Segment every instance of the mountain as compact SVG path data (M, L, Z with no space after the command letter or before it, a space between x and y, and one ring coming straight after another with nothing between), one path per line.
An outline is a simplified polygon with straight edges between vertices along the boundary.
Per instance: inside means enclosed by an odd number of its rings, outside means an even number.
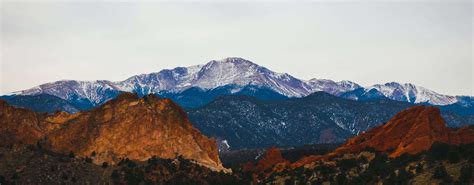
M388 98L393 100L414 103L427 103L431 105L446 105L453 104L459 101L457 97L453 96L442 95L430 90L423 87L408 83L402 84L394 82L382 84L377 84L369 87L356 89L352 91L346 92L340 96L343 97L355 100L362 100L373 99Z
M74 113L81 110L71 103L58 97L52 95L46 94L39 94L37 95L22 95L4 96L0 96L0 100L1 99L7 102L11 105L18 107L27 108L39 112L45 112L52 113L58 111L64 111L70 113Z
M209 103L219 96L230 95L242 95L251 96L261 100L279 100L288 99L288 97L278 93L268 88L262 86L246 85L248 86L227 85L211 89L204 89L197 87L192 87L182 91L177 92L171 91L161 91L154 94L161 97L170 99L177 103L182 107L186 109L191 109L200 107ZM51 113L57 111L63 111L73 113L82 110L88 110L100 105L104 102L99 101L100 103L96 104L92 103L86 99L78 100L74 98L69 98L70 100L65 100L55 96L47 94L39 94L35 95L12 95L0 96L0 98L15 106L29 109L40 112L46 112ZM115 98L121 91L108 90L107 100ZM148 94L140 94L140 96L144 96Z
M123 159L127 158L133 160L144 161L154 156L161 158L175 158L181 156L213 170L219 171L224 170L218 156L216 141L203 136L188 120L186 114L179 106L168 99L162 99L150 94L140 99L136 94L125 93L120 95L115 99L89 111L83 111L73 114L62 112L51 114L38 113L25 109L13 107L0 100L0 146L9 146L23 144L37 144L48 150L64 154L73 153L77 156L82 157L94 156L93 162L97 164L107 163L114 164Z
M326 91L332 94L338 95L344 92L359 88L360 86L352 82L347 81L335 82L331 80L322 80L314 79L307 81L298 79L286 73L277 73L242 58L233 57L217 61L213 60L203 65L198 65L187 67L179 67L172 69L166 69L158 72L133 76L123 81L113 82L104 80L90 81L63 80L40 85L29 89L12 93L18 95L27 95L48 94L56 96L75 104L79 104L81 109L87 109L101 104L113 98L121 92L137 92L140 96L148 94L158 94L163 91L173 93L180 92L193 87L208 90L230 85L236 88L233 92L247 86L254 86L263 87L274 91L279 94L289 97L299 97L307 95L317 91Z
M47 94L55 96L67 101L75 105L80 109L89 109L106 102L107 101L114 98L121 93L114 83L107 81L103 80L99 81L84 81L64 80L45 84L29 89L22 91L14 93L20 95L30 95Z
M344 81L336 82L331 80L325 79L312 79L306 82L312 88L311 92L320 92L320 91L329 93L330 94L338 96L346 92L360 88L362 87L358 84L350 81Z
M287 74L276 73L268 69L241 58L227 58L220 61L211 61L204 65L193 66L186 68L180 67L170 70L163 70L157 73L146 74L142 75L134 76L122 82L118 82L118 86L128 91L135 91L146 94L158 92L162 90L171 90L178 91L186 89L190 87L199 87L205 89L210 89L231 84L241 86L252 85L263 86L267 87L287 96L301 96L309 93L310 91L305 82L295 78Z
M464 96L457 96L458 102L456 102L456 103L444 106L441 107L442 110L455 112L460 115L465 116L474 115L474 97Z
M165 98L169 98L184 108L188 109L192 109L196 108L201 107L211 102L216 98L222 96L228 95L232 95L241 96L241 95L250 96L254 97L260 100L281 100L288 99L288 97L278 93L268 88L259 86L249 85L241 87L236 85L227 85L208 90L197 87L192 87L183 91L177 92L164 91L160 91L157 95Z
M413 103L426 103L432 105L446 105L455 103L462 100L454 96L442 95L422 87L411 84L401 84L394 82L366 87L362 87L356 83L349 81L336 82L331 80L323 79L302 80L285 73L277 73L244 59L236 57L232 57L219 60L213 60L205 64L186 67L177 67L173 69L165 69L158 72L133 76L123 81L113 82L105 80L91 81L83 81L65 80L44 84L25 90L11 93L17 95L28 95L49 94L59 97L72 103L82 110L88 109L101 104L113 98L122 92L135 92L141 96L149 94L176 94L191 88L198 88L206 91L224 87L233 87L231 94L247 86L256 86L271 90L287 97L303 97L316 92L322 91L334 95L356 100L376 99L385 98ZM191 108L203 103L197 102L186 102Z
M369 148L386 153L393 158L401 156L403 154L409 154L414 155L429 150L434 143L443 143L453 145L468 144L474 142L474 127L470 126L454 129L447 128L444 120L441 115L441 111L437 107L423 106L415 106L406 109L396 114L385 124L378 126L347 140L344 144L328 154L315 156L315 155L305 157L292 164L293 167L299 167L323 159L328 159L337 156L349 153L356 153L361 152Z
M398 112L414 105L409 103L385 99L369 101L355 101L341 98L322 92L318 92L303 98L296 98L284 100L263 101L252 97L238 96L228 96L220 97L206 106L187 111L190 120L204 135L225 139L232 149L268 147L273 146L297 146L316 143L332 143L343 142L347 138L358 134L387 121ZM459 127L474 123L474 116L461 116L449 111L443 111L443 115L447 120L449 127Z
M373 149L390 153L390 157L397 157L404 153L415 154L429 149L433 143L440 142L450 144L458 144L474 142L474 130L468 127L460 128L454 131L447 128L444 120L441 116L440 110L434 107L420 106L415 106L402 111L394 116L385 124L372 129L367 132L350 139L342 146L335 151L338 152L360 150L367 147L375 148Z

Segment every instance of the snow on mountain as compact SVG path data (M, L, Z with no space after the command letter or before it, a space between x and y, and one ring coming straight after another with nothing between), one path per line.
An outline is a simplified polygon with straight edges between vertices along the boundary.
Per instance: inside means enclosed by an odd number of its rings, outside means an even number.
M344 81L336 82L331 80L325 79L312 79L306 82L311 87L312 91L312 92L316 92L321 91L325 92L338 96L343 93L346 92L361 88L361 86L353 82L349 81Z
M459 100L454 96L442 95L430 90L423 87L408 83L402 84L394 82L382 84L377 84L369 87L363 88L364 93L376 94L380 94L388 98L393 100L414 103L428 103L434 105L447 105L452 104L457 102ZM357 96L351 96L351 99L357 99Z
M163 70L157 73L146 74L134 76L124 81L116 83L119 88L126 91L137 91L144 94L153 93L157 93L164 90L171 91L181 91L191 87L199 87L203 89L211 89L232 84L242 86L253 85L264 86L276 91L287 96L303 96L308 94L312 91L306 83L287 74L276 73L266 68L253 63L247 60L239 58L227 58L220 61L213 60L204 65L191 66L186 68L180 67L170 70Z
M117 94L123 91L130 92L136 92L141 95L166 91L171 92L180 92L195 86L204 89L212 89L228 85L236 85L236 88L250 85L255 86L261 86L272 90L283 95L290 97L299 97L306 96L314 92L323 91L338 96L344 93L356 90L362 87L354 82L346 81L335 82L331 80L321 79L313 79L306 81L298 79L286 73L277 73L244 59L235 57L219 60L213 60L203 65L198 65L187 67L179 67L172 69L165 69L158 72L133 76L123 81L113 82L104 80L98 81L82 81L66 80L49 83L14 93L22 95L50 94L71 101L77 101L81 103L86 107L95 106L100 104L112 98ZM454 103L457 101L456 97L442 95L421 87L410 84L387 83L382 85L375 85L364 89L368 91L374 89L380 91L385 96L391 99L416 103L425 102L437 105L444 105Z
M58 81L41 85L33 88L15 93L16 94L27 95L48 94L56 96L65 100L79 100L83 99L88 101L94 105L100 104L109 99L108 96L110 96L110 92L119 91L121 90L112 82L103 80L99 81L83 81L65 80L61 80L63 81Z

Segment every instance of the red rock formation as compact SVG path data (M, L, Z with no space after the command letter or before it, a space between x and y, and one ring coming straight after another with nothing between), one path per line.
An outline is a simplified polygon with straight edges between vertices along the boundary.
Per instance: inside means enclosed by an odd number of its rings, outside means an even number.
M309 164L315 161L317 161L321 160L325 158L325 156L317 155L309 155L311 156L307 156L303 157L297 161L291 164L292 169L293 168L296 168L302 166L306 165L304 164Z
M76 116L77 114L58 113L51 115L44 113L38 113L28 110L29 109L17 108L9 105L4 101L0 99L0 146L6 146L20 144L35 144L48 133L57 128L59 128L62 123Z
M168 99L162 99L152 95L141 98L129 93L125 93L101 106L90 111L86 111L71 115L63 113L51 116L8 106L4 102L0 104L0 117L2 121L0 129L1 139L8 135L13 135L11 142L16 140L29 144L34 143L41 138L47 138L42 143L51 150L64 153L74 152L78 156L90 156L94 151L97 155L93 159L96 164L104 162L115 163L121 158L126 158L143 161L154 156L162 158L174 158L180 155L187 159L193 160L200 164L215 170L224 170L218 156L217 145L215 141L204 136L189 122L185 113L180 107Z
M404 153L415 154L429 149L434 142L442 142L450 144L458 144L474 142L474 129L466 127L455 130L451 130L447 128L438 108L423 106L415 106L400 112L393 117L385 124L374 128L353 138L347 140L345 144L338 148L333 152L324 156L310 156L302 159L293 164L294 168L317 160L326 159L343 153L358 152L367 147L373 148L377 150L389 153L389 157L397 157Z
M336 152L351 151L357 151L367 147L371 147L377 150L382 151L389 152L391 157L397 157L404 153L415 154L429 149L434 142L441 142L451 144L457 144L474 142L472 131L472 129L464 128L454 131L447 128L438 108L422 106L416 106L407 109L399 113L392 118L385 124L375 128L367 132L348 140L345 144L336 150Z
M281 151L277 148L276 147L272 147L272 148L267 149L264 157L258 161L256 166L256 170L260 171L264 171L270 169L277 164L282 163L290 164L289 163L289 161L288 161L282 157Z
M288 160L284 159L279 149L275 147L273 147L267 149L264 156L255 164L252 162L248 162L242 165L242 169L243 171L260 172L264 172L275 171L279 171L283 169L283 167L289 165L290 163Z

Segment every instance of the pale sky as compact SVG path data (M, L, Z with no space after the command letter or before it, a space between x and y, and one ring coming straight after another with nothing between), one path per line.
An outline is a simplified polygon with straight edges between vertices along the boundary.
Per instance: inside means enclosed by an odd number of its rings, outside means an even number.
M0 94L29 88L44 83L64 79L121 81L133 75L154 72L167 68L203 64L211 60L234 56L245 58L277 72L285 72L302 79L320 78L336 80L350 80L365 86L393 81L414 83L443 94L456 95L474 95L473 56L473 4L471 0L459 1L338 1L330 3L325 1L307 2L189 2L171 3L143 2L139 3L94 1L80 2L26 2L1 1L1 27Z

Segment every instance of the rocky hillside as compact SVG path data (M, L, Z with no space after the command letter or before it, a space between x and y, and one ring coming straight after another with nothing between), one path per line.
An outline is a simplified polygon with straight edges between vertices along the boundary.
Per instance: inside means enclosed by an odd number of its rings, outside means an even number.
M235 171L251 178L254 183L269 184L359 184L452 184L471 184L474 180L473 156L474 148L474 127L465 127L457 129L448 129L440 114L440 110L434 107L416 106L402 111L389 120L386 124L379 126L348 140L347 142L332 152L322 155L312 155L304 157L294 163L290 164L280 156L272 154L277 160L270 160L264 157L256 164L266 164L265 168L245 164ZM278 153L274 151L269 153Z
M446 127L446 124L441 116L439 109L433 107L421 106L417 106L406 109L393 117L385 124L370 130L367 132L350 139L342 146L335 151L339 152L360 150L363 148L370 147L380 151L388 152L391 157L397 157L404 153L415 154L429 149L433 143L440 142L450 144L458 144L474 142L474 129L467 127L452 130Z
M201 185L218 184L248 184L231 174L222 172L217 172L197 164L180 156L175 159L162 159L153 157L146 161L139 161L124 159L113 165L105 163L98 165L91 162L94 156L86 157L80 157L72 155L66 155L45 150L41 145L32 145L12 148L0 146L0 184L97 184L115 184L119 185L128 184L134 185L143 184L197 184Z
M218 98L206 106L188 111L189 118L193 124L207 136L217 137L228 141L230 149L255 148L278 146L298 146L317 143L342 143L348 138L388 121L393 116L400 111L415 105L408 103L386 99L366 101L357 101L344 99L322 92L318 92L303 98L295 98L284 100L263 101L252 97L236 96L227 96ZM474 123L474 116L461 116L449 111L443 111L442 115L447 121L449 127L459 127Z
M368 131L349 139L341 146L334 151L323 156L307 156L292 164L295 168L316 161L347 153L356 153L369 148L386 153L391 157L397 157L403 154L416 154L430 149L433 143L439 142L454 145L474 143L474 130L473 126L468 126L456 129L451 129L447 128L438 108L426 106L415 106L402 111L391 118L387 123L371 129Z
M133 94L125 93L101 106L89 111L80 112L75 114L59 113L51 115L37 113L24 109L11 107L4 102L0 101L0 141L2 146L8 146L20 144L39 144L50 150L61 153L73 153L78 156L85 157L93 154L97 157L92 161L98 164L105 162L113 164L124 158L141 161L146 160L154 156L161 158L174 158L179 155L212 169L219 171L224 169L218 157L217 145L215 141L204 136L189 122L184 111L170 100L161 98L151 95L140 98Z

